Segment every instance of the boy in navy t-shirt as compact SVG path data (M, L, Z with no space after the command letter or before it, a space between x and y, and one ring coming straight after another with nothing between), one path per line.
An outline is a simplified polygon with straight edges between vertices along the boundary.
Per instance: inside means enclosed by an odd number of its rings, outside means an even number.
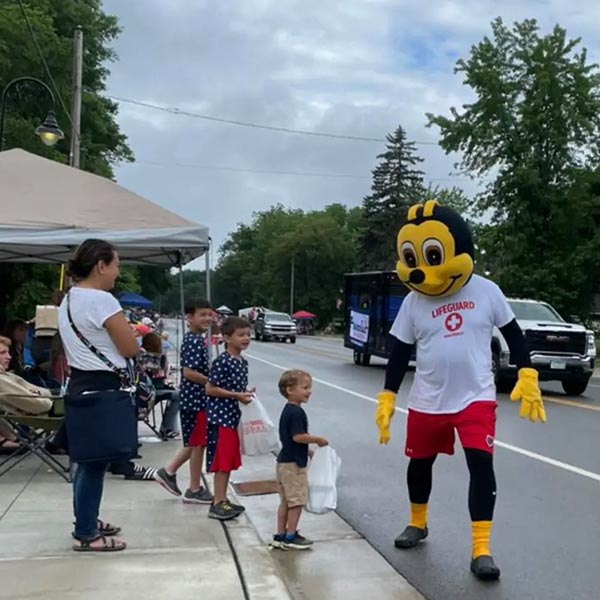
M309 400L312 390L312 378L307 372L300 370L290 370L283 373L279 382L280 393L286 398L287 402L281 414L279 424L279 434L282 447L277 459L276 476L280 498L280 504L277 515L277 531L270 546L277 548L303 550L308 548L314 543L298 534L298 525L302 510L308 499L307 467L308 457L312 454L308 447L311 442L321 447L328 445L328 441L322 437L312 435L308 433L308 421L307 416L301 405Z
M207 469L214 474L214 499L208 517L225 521L237 517L244 510L243 506L231 503L227 498L227 488L231 471L236 470L241 466L240 442L238 428L241 414L239 403L248 404L252 401L254 390L248 390L248 363L240 354L250 345L250 325L248 321L239 317L229 317L223 322L221 330L227 344L227 349L212 364L206 388L208 399L207 421Z
M183 443L184 447L177 454L170 464L156 472L155 479L170 493L177 496L183 495L177 484L176 473L185 462L189 461L190 475L190 484L183 496L184 503L212 504L212 495L201 483L202 468L205 448L207 444L207 402L205 388L209 371L209 360L207 342L205 334L211 324L213 311L208 300L195 300L187 303L185 309L189 330L184 337L181 352L182 375L180 389L180 415Z

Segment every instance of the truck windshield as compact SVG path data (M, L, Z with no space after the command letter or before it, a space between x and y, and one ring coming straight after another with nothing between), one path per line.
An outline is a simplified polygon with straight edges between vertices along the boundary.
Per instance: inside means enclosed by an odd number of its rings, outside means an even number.
M291 318L286 314L270 314L265 316L265 318L266 322L270 322L287 323L293 322Z
M508 301L515 314L517 320L545 321L556 322L564 322L564 320L550 307L544 304L531 302Z

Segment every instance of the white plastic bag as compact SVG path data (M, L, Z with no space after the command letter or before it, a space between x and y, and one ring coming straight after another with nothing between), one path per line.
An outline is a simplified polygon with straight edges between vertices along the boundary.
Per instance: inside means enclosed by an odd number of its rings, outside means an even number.
M308 503L306 507L306 511L316 514L324 514L336 509L337 505L337 492L336 483L341 467L341 460L334 449L330 446L324 446L316 450L308 469Z
M240 404L241 411L240 430L241 450L243 455L250 456L266 455L274 451L279 451L280 445L276 429L268 414L259 399L255 396L253 400L250 404Z

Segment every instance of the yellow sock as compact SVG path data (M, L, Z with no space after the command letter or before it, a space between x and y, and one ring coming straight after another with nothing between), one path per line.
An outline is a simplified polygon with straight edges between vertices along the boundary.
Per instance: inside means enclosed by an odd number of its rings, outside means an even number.
M411 519L409 525L422 529L426 528L427 520L427 514L428 504L421 504L411 503Z
M473 552L472 558L477 558L483 555L491 555L489 544L492 525L492 521L473 521L472 524Z

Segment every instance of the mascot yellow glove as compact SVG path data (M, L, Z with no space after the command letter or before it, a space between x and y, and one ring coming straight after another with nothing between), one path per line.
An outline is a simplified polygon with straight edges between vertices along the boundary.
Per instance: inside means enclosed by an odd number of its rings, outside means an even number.
M538 374L536 370L531 368L521 368L518 372L518 380L510 396L512 401L521 401L521 405L519 415L522 418L528 418L533 422L539 421L546 423L546 415L538 382Z
M377 406L375 420L377 426L379 430L379 444L387 444L390 439L390 423L395 411L395 395L392 391L383 390L377 396Z

